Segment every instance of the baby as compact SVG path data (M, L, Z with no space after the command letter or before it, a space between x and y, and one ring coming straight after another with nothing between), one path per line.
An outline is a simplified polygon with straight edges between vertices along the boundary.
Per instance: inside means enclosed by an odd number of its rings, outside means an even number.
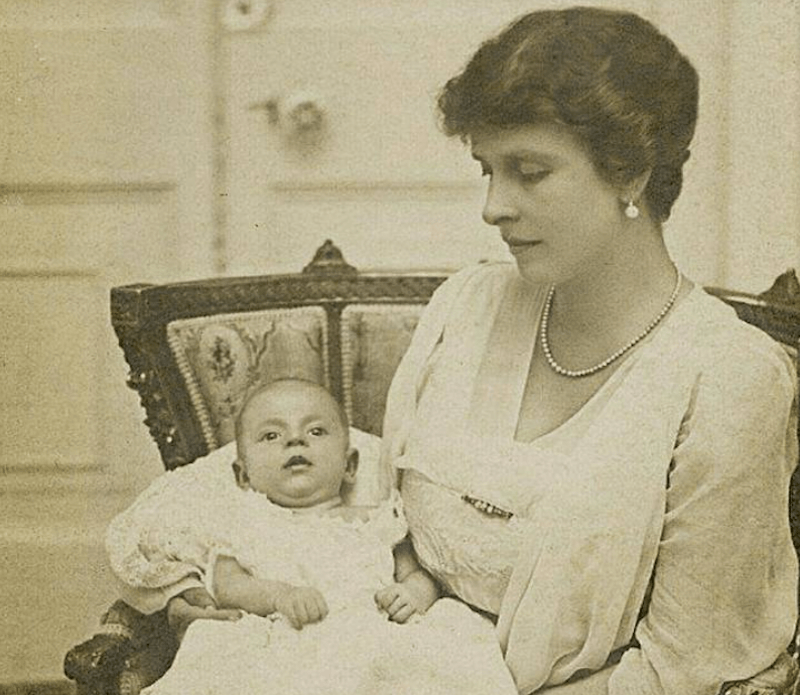
M354 484L358 465L358 450L349 447L348 422L343 409L324 388L312 382L297 380L281 380L254 392L245 402L236 423L237 460L234 469L240 489L257 491L278 506L351 520L358 517L355 509L342 506L341 496L342 486ZM329 613L325 598L317 588L261 579L246 571L234 557L219 556L214 567L214 589L218 606L225 608L237 608L256 615L266 616L278 612L286 616L295 628L321 620ZM438 597L437 585L431 577L419 567L407 544L399 544L395 550L395 582L375 592L375 601L394 621L402 623L416 613L424 613Z
M504 663L492 625L458 601L438 597L437 585L419 565L405 539L407 530L398 494L372 509L343 506L342 493L356 481L359 453L349 446L347 420L342 408L323 387L301 380L280 380L258 389L245 400L236 425L237 459L233 467L237 484L210 499L186 501L200 512L174 516L158 530L147 529L141 543L149 556L196 569L217 607L242 612L237 621L197 620L189 626L170 671L145 692L158 695L271 691L289 695L323 692L329 695L400 695L424 692L448 695L516 694L516 689ZM119 578L131 582L123 567Z

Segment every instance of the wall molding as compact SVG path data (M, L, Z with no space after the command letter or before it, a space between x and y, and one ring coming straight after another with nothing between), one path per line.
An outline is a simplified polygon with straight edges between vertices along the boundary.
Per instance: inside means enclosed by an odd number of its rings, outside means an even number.
M152 181L86 182L75 183L63 181L41 183L26 182L8 183L0 183L0 206L30 205L88 205L129 203L132 196L136 198L135 203L144 203L148 202L161 204L165 195L173 193L178 187L174 181Z
M49 261L45 260L32 265L30 261L17 262L5 260L0 265L0 279L15 278L35 278L44 279L65 278L91 280L102 276L102 269L98 267L76 267L55 262L51 265Z
M457 201L484 191L483 182L463 181L380 181L356 180L344 181L330 180L324 181L280 180L270 185L270 190L279 196L283 201L300 202L316 202L327 201L342 202L370 200L393 201L415 201L427 200L439 202Z
M63 466L48 468L44 465L34 468L18 468L7 465L0 466L0 496L6 494L21 496L34 493L40 496L61 496L71 493L78 494L87 499L93 495L133 495L140 491L128 481L118 481L115 475L110 475L114 470L109 464L87 464L77 463L75 469L70 470Z
M63 32L79 30L92 31L114 29L162 29L170 27L178 18L179 9L169 0L129 0L125 2L85 2L66 5L58 0L45 0L44 2L30 3L20 0L13 2L7 1L8 9L0 9L0 24L4 31L48 31ZM22 4L26 5L24 11L19 8Z
M4 684L0 684L0 695L73 695L77 692L75 683L67 680L59 681L37 681L21 683Z

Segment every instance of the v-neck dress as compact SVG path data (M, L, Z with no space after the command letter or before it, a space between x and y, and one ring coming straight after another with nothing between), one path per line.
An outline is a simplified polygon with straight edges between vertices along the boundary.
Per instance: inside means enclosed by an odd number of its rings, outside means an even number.
M748 677L769 665L790 640L796 616L797 565L786 515L789 477L796 461L793 364L783 349L762 333L740 321L729 307L695 288L575 414L553 431L524 444L513 440L546 290L525 283L512 264L493 263L466 270L447 281L432 300L392 384L384 430L384 456L398 471L412 542L422 564L455 596L498 617L498 635L518 687L524 694L603 667L613 655L623 654L609 684L610 695L715 695L723 681ZM639 614L650 591L649 610L642 620Z

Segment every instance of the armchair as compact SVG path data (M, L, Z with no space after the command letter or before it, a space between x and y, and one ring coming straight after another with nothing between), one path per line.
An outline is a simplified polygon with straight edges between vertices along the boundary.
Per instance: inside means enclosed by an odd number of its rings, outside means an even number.
M140 284L114 288L111 293L111 320L130 369L129 386L138 392L147 416L145 420L167 470L185 465L233 440L233 419L248 383L266 378L303 377L323 383L343 402L354 427L380 436L385 398L394 371L409 343L420 314L436 287L446 278L441 275L363 275L347 263L336 246L327 240L300 274L218 279L159 285ZM132 695L159 678L170 665L179 645L162 612L145 616L119 600L103 616L98 634L67 652L64 664L65 675L77 682L79 695ZM800 286L793 272L785 273L760 297L712 288L708 290L733 306L742 319L758 326L794 351L800 339ZM727 684L723 691L733 695L791 695L797 675L796 652L793 646L774 666L750 681ZM800 548L800 488L797 473L792 485L790 518L796 548Z

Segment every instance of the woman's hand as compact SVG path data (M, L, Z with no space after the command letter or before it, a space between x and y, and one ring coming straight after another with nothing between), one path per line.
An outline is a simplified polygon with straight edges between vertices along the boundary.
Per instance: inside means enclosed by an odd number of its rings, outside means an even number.
M322 594L316 589L312 587L290 587L281 592L275 600L275 609L286 617L295 629L302 629L303 625L321 621L328 613L328 606Z
M206 589L198 587L188 589L168 601L167 608L168 623L180 640L190 624L197 619L228 620L238 620L242 615L241 610L231 609L221 609L217 607L212 597Z

